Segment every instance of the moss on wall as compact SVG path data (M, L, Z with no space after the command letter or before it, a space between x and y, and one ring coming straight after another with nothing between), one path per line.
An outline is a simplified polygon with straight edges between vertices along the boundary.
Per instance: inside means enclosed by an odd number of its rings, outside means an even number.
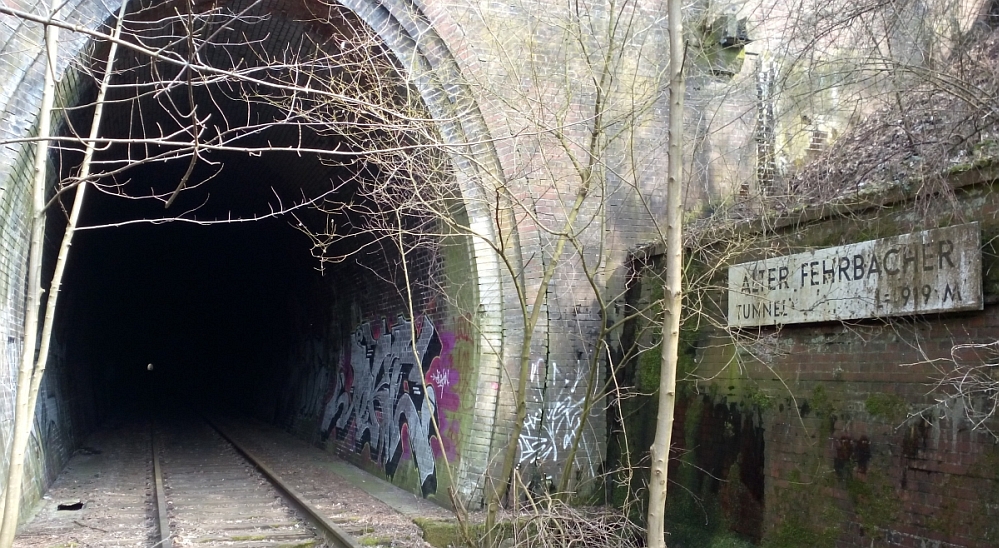
M658 391L662 361L661 350L661 327L658 323L662 317L662 303L664 296L664 282L662 276L656 272L650 272L643 278L642 285L646 292L644 297L651 305L646 317L656 319L656 324L644 326L643 331L648 331L648 338L656 342L638 356L636 376L634 380L637 388L642 392L654 393ZM696 358L698 343L703 339L704 331L696 318L686 315L681 323L679 337L677 371L677 378L681 380L688 377L696 368ZM688 261L685 278L689 278L703 267ZM684 309L696 306L689 295L684 295ZM677 389L682 390L686 389L687 385L680 384Z
M725 395L698 393L691 388L681 396L678 405L678 429L682 428L682 443L674 436L679 457L670 470L672 481L681 488L671 490L667 508L667 520L672 539L684 546L747 546L760 539L763 505L761 468L763 447L761 430L756 426L761 409L746 400L735 400Z
M779 484L768 484L767 495L766 527L761 545L767 548L790 548L804 546L819 548L834 548L845 513L830 495L829 490L835 486L835 475L824 457L825 444L812 442L802 447L803 451L791 470L781 477ZM829 438L839 410L834 400L822 385L815 385L807 398L798 399L798 408L793 405L780 406L789 424L811 425L815 437L803 436L807 440L824 440Z
M896 490L888 479L888 463L883 463L862 478L851 476L844 483L858 523L866 536L873 539L879 538L882 532L896 522L902 507L902 503Z
M882 419L890 423L897 424L906 418L908 411L908 405L903 399L895 395L878 392L870 395L864 402L865 409L870 416Z
M818 434L820 439L828 438L832 434L837 416L837 409L826 390L824 385L819 384L813 387L811 394L811 399L803 401L802 406L802 415L807 415L809 411L815 415L819 420L819 427Z
M779 516L778 520L767 532L761 544L764 548L798 548L806 546L812 548L834 548L839 535L840 523L843 518L843 513L824 492L821 482L803 481L803 474L797 469L790 474L787 487L782 488L778 499L767 503L773 507L772 512Z
M826 546L857 542L858 538L883 542L888 531L908 527L930 540L965 537L972 543L999 537L999 459L996 448L977 459L964 457L966 442L977 448L986 443L956 423L951 425L909 417L909 411L934 404L922 383L932 381L932 369L913 362L948 355L952 344L975 338L994 339L995 312L885 320L861 320L850 326L819 324L730 332L709 327L690 329L684 343L693 353L680 365L701 380L679 384L675 444L681 436L684 444L670 477L682 487L671 492L670 518L676 538L695 539L683 545L707 546L712 537L738 525L730 516L743 513L745 475L754 467L766 475L764 529L760 543L769 547ZM979 220L983 234L983 287L986 298L999 296L999 187L989 181L957 188L950 201L933 194L869 209L858 208L836 219L804 215L806 221L761 231L756 242L732 254L728 241L717 244L732 263L887 237ZM722 469L711 469L705 433L730 443L725 430L705 419L720 401L733 406L767 428L767 465L728 459ZM715 315L713 325L725 325L725 292L708 290L700 297L712 305L698 307ZM658 380L658 354L638 364L642 386L654 387ZM920 459L919 474L931 474L932 484L906 477L910 459ZM710 287L725 287L724 266L715 265ZM934 510L929 519L902 504L907 499ZM719 478L721 487L712 489L698 468ZM642 284L655 283L657 275L642 272ZM888 369L890 362L911 364L909 368ZM744 232L729 239L742 241L754 238ZM927 460L928 450L939 450L938 460ZM658 288L645 288L643 295L649 298ZM944 485L953 485L954 501L950 498Z
M999 444L993 443L991 447L983 454L969 471L969 476L977 480L976 485L979 490L980 496L977 507L968 516L968 528L977 538L994 539L999 538L999 480Z
M697 382L698 364L709 329L708 324L695 314L685 314L681 323L678 359L677 404L674 427L674 445L679 448L679 457L671 464L670 479L681 488L671 490L667 506L667 527L672 543L685 546L741 547L751 545L750 539L758 534L743 536L733 531L747 522L738 516L744 507L754 506L762 510L761 494L754 494L743 482L743 470L739 454L744 447L735 441L742 436L760 436L753 426L770 402L763 394L746 392L757 397L748 399L714 390L707 394ZM657 260L640 278L640 303L647 303L648 311L643 315L644 323L635 329L639 333L636 346L644 350L633 359L633 373L618 377L623 386L631 385L645 394L621 403L630 447L641 447L644 454L656 427L657 397L661 369L660 324L663 293L662 262ZM718 272L688 256L684 272L685 280L701 279ZM691 292L684 296L684 310L700 310L702 294ZM629 486L615 485L610 500L617 504L626 503ZM630 485L631 492L641 488L647 480L640 472L638 480ZM706 469L701 462L709 452L713 465ZM733 383L742 384L738 374L733 372ZM635 518L644 519L644 508ZM728 355L732 355L732 348L722 348ZM724 447L720 454L710 453Z

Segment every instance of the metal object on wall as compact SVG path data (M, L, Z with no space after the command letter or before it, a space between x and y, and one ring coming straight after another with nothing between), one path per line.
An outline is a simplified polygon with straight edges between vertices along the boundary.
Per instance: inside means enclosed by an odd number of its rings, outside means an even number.
M728 326L742 327L896 316L939 312L983 309L980 228L977 222L818 250L735 265L729 268L728 293Z

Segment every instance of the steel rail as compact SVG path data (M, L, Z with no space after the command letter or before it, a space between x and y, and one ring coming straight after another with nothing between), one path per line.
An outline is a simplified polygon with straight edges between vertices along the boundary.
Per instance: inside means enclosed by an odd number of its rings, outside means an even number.
M266 477L277 490L281 492L287 502L294 508L312 525L316 528L331 545L337 548L363 548L357 541L325 516L292 487L251 452L226 433L220 426L210 419L203 417L205 421Z
M167 507L162 475L162 470L159 458L159 440L156 434L154 422L150 424L154 482L154 503L156 507L156 519L158 539L154 546L156 548L173 548L172 541L172 535L169 525L169 519L167 513Z

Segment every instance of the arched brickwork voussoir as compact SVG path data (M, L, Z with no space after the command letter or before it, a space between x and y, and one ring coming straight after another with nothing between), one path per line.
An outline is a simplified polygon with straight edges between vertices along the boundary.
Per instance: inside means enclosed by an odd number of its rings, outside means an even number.
M374 31L398 59L434 117L448 146L464 200L465 210L473 231L480 236L471 238L470 242L477 293L474 368L475 405L458 448L461 458L453 484L462 498L469 501L479 498L496 422L497 387L500 383L503 347L503 311L510 297L504 295L505 276L495 253L484 239L493 239L496 233L494 210L489 204L504 181L503 168L486 124L470 90L462 80L463 62L456 57L434 25L445 24L449 41L460 40L460 32L456 25L448 23L447 11L432 5L433 23L420 6L405 0L339 0L340 4L351 11ZM0 36L0 67L8 76L0 86L0 111L6 119L24 122L0 129L0 138L17 138L29 135L40 103L41 74L40 61L41 26L4 16L4 22L12 22L24 31L21 39ZM79 0L66 5L59 17L83 28L98 29L112 19L120 6L92 0ZM0 183L21 186L27 182L19 166L27 156L27 144L0 149ZM69 61L80 57L91 37L64 31L61 40L57 75L62 76ZM33 2L16 2L15 9L37 13L43 8ZM25 44L32 44L38 51L25 55ZM8 56L6 50L17 51L18 56Z
M467 502L481 499L482 483L492 449L493 432L497 426L498 387L501 383L504 344L503 311L511 297L503 291L505 277L496 254L482 237L496 241L493 209L490 205L496 190L505 184L503 168L484 118L462 73L470 68L462 59L456 58L448 42L457 43L460 51L466 51L456 25L443 10L430 6L434 16L432 21L422 7L408 0L340 0L341 4L350 9L376 32L405 67L431 113L439 122L442 133L449 147L472 230L480 236L472 239L473 257L477 279L478 307L475 320L478 333L476 396L470 428L461 443L461 460L454 485L460 497ZM439 25L447 35L447 39L436 29Z

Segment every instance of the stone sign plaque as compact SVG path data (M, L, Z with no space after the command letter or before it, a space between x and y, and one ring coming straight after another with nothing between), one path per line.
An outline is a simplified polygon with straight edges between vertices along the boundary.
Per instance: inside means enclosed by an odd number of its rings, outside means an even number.
M982 309L981 256L980 228L977 222L819 250L735 265L729 268L728 293L728 323L730 327L742 327L907 315L937 312Z

